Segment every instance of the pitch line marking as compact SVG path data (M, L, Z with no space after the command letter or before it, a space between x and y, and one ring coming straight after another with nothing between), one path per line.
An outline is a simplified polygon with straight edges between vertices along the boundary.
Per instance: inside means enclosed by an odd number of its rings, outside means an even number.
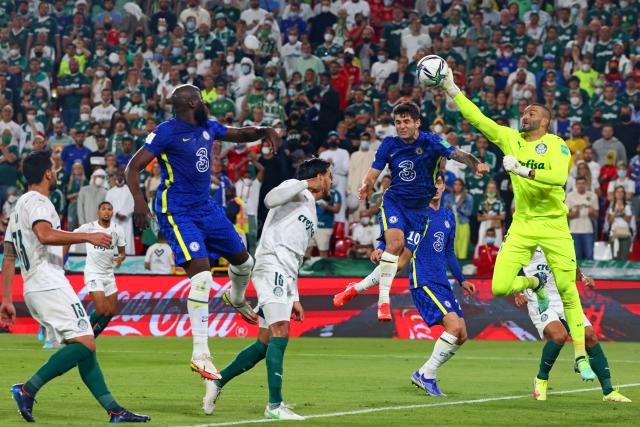
M488 402L512 400L527 398L531 398L533 394L529 393L528 394L468 400L443 402L424 404L417 404L364 409L320 414L313 414L305 417L306 420L322 418L339 417L389 411L429 408L432 407L451 406L458 405L484 403ZM215 423L180 426L175 427L217 427L264 423L273 422L279 420L267 419L255 419L251 420L246 420ZM602 390L599 386L592 388L585 388L579 389L548 392L547 395L560 395ZM640 383L618 385L617 388L628 388L640 386Z

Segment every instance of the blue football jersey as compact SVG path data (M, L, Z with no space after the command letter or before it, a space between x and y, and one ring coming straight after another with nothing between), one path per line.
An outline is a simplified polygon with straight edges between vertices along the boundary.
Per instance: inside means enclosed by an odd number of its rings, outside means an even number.
M433 133L420 131L417 139L413 144L408 144L398 137L386 137L383 141L376 153L372 168L382 171L388 164L391 171L392 183L385 193L385 197L391 197L408 207L415 208L421 208L427 206L435 193L435 177L442 158L449 158L456 147L452 146Z
M227 128L214 120L208 120L206 124L195 126L177 118L173 118L160 124L147 136L144 147L156 156L161 169L161 182L157 190L155 204L155 213L174 213L188 211L209 201L210 197L211 174L210 167L211 149L214 140L223 137L227 134Z
M427 209L428 221L427 228L417 249L413 255L410 270L410 288L415 288L427 285L439 285L449 287L447 272L447 264L454 277L460 282L465 280L454 252L454 243L456 222L453 212L442 205L437 211L430 207Z

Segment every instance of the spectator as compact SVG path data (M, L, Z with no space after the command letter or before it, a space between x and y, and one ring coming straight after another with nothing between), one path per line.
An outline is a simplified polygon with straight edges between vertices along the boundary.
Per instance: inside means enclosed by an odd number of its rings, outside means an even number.
M225 196L225 203L224 207L227 218L234 226L236 231L242 240L245 246L247 245L248 221L244 208L244 201L236 195L235 186L229 186L224 188Z
M640 218L640 143L636 148L636 154L631 160L629 166L630 172L630 176L631 180L635 183L635 195L632 201L632 210L633 214L636 218Z
M84 170L89 168L88 159L92 152L88 148L84 147L84 143L85 135L83 130L76 130L74 137L75 144L66 146L62 151L61 155L65 169L69 174L73 165L78 161L82 164Z
M327 161L332 164L333 178L333 182L336 190L340 195L340 200L346 200L347 181L347 177L349 169L349 153L344 149L338 147L338 136L336 132L330 132L327 141L328 150L322 151L319 156L319 158ZM336 222L345 222L346 216L345 218L346 205L341 203L341 207L335 218Z
M174 257L170 247L167 243L165 238L160 231L158 231L157 238L157 243L155 243L148 248L145 257L144 268L154 274L169 275L174 274L175 264Z
M319 252L320 257L327 258L329 253L330 240L333 233L333 229L337 214L341 209L343 200L340 194L336 189L335 185L331 188L330 195L327 199L321 199L316 202L316 211L318 219L316 233L311 237L310 248L317 247Z
M18 175L18 145L11 145L11 135L9 130L5 129L2 133L0 144L0 206L2 206L8 197L7 192L8 188L16 186Z
M601 167L594 157L594 150L588 146L584 148L583 155L583 160L588 166L591 172L591 176L597 178L600 176ZM572 167L571 171L571 175L575 177L576 175L577 164Z
M506 208L503 200L499 197L496 181L489 181L486 186L483 200L479 207L477 216L479 224L478 245L484 244L483 238L489 229L493 229L495 236L495 245L500 249L503 238L503 224L506 217Z
M135 243L133 229L133 208L134 204L133 197L129 189L125 184L124 168L119 168L115 175L115 186L108 190L106 196L105 200L111 203L113 207L114 215L113 222L121 226L124 232L126 241L125 253L128 255L135 255Z
M573 122L571 126L571 134L569 138L565 141L572 155L572 162L579 160L583 160L583 153L589 142L583 134L582 124Z
M575 181L575 189L567 194L565 202L569 210L569 225L573 238L577 260L589 260L593 259L593 253L595 229L594 226L598 218L599 207L597 195L592 191L588 190L589 182L585 176L579 175Z
M635 193L635 182L628 177L628 173L626 165L624 162L620 161L621 162L617 162L616 168L617 178L611 181L608 187L607 192L607 199L609 203L613 202L614 196L614 189L620 187L624 188L625 192L625 198L627 201L631 201Z
M266 194L285 180L290 178L293 174L291 168L290 160L280 150L276 155L268 144L263 144L261 148L261 155L259 159L260 164L264 167L264 178L260 187L259 195L258 216L258 239L261 233L262 227L267 216L268 210L264 204L264 199Z
M626 198L626 193L624 187L620 186L614 189L614 197L607 212L605 228L609 233L609 240L612 244L614 257L618 260L627 261L630 253L632 241L632 216L631 207Z
M636 148L640 143L640 124L636 123L631 120L632 109L627 105L621 107L620 111L619 122L614 128L614 133L624 146L626 153L628 159L635 155Z
M481 278L488 278L492 277L495 264L499 249L496 245L497 241L495 229L488 228L484 236L483 243L478 246L473 259L473 264L477 267L476 277Z
M602 167L605 163L608 152L613 151L616 155L615 157L617 161L627 162L627 156L625 147L614 135L614 130L612 125L604 125L602 129L602 137L594 142L592 146L598 162Z
M211 172L212 171L211 177L212 181L211 187L213 194L213 200L221 206L226 206L225 194L225 189L233 185L230 178L227 175L223 168L222 162L218 159L214 157L212 164Z
M79 108L82 97L90 94L90 82L88 77L80 71L80 67L78 61L74 58L69 59L69 74L60 78L57 88L57 95L60 97L62 105L62 116L65 126L70 127L78 120L80 108Z
M76 159L71 165L69 178L66 190L67 212L67 230L75 230L80 224L78 220L78 200L80 189L90 183L87 181L82 160Z
M133 156L133 139L129 136L125 136L122 141L122 152L116 158L116 162L118 167L126 167L129 162Z
M361 134L360 139L359 150L351 154L347 176L347 195L353 194L357 194L364 178L370 166L373 162L375 155L370 146L370 133L365 132Z
M98 220L98 210L99 204L105 200L107 191L105 187L106 172L102 169L98 169L92 173L89 184L80 188L77 199L77 208L78 224L86 224Z
M145 196L151 205L156 195L157 189L161 181L161 170L159 165L157 161L152 163L151 170L151 174L146 180L144 184L145 188Z
M454 242L454 250L457 258L463 260L467 259L470 240L470 229L469 220L473 210L473 197L465 192L465 183L459 178L454 181L453 192L445 195L445 205L448 209L452 210L456 218L456 236Z
M211 18L209 12L199 4L199 0L187 0L187 7L180 13L178 22L186 27L188 23L192 18L194 23L194 28L204 23L209 24L211 23Z
M258 225L258 212L260 188L264 179L264 168L258 160L257 154L253 151L249 151L248 155L235 167L234 176L236 178L235 187L236 193L243 201L248 223L247 242L249 251L253 253L257 247ZM253 178L250 168L244 168L244 172L240 175L239 170L243 168L249 162L256 172L255 178Z
M63 121L58 121L53 123L53 134L49 140L49 146L54 150L61 150L68 146L74 144L74 139L64 132L65 127Z
M9 135L11 138L10 145L14 146L19 149L20 143L23 138L23 131L20 125L13 120L14 111L11 105L6 104L2 109L2 119L0 122L0 134L5 135L5 131L9 131Z
M353 229L352 239L353 243L349 250L350 256L354 258L364 258L368 259L373 251L379 234L379 227L375 226L371 221L370 214L368 210L359 211L359 222Z
M591 170L586 162L582 160L579 160L569 176L566 185L566 192L569 193L576 190L576 183L577 177L582 177L586 180L587 186L587 191L593 191L596 195L600 196L600 184L597 177L593 176Z

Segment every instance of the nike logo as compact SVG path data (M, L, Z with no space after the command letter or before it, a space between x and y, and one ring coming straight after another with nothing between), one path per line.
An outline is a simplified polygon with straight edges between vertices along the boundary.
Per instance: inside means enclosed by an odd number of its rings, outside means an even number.
M185 142L190 140L192 138L182 138L182 141Z

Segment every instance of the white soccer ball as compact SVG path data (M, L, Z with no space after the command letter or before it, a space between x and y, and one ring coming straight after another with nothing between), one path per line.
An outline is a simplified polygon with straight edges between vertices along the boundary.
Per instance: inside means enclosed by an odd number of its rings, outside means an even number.
M251 35L247 35L244 39L244 46L248 49L252 50L256 50L260 48L260 43L258 39L255 36Z
M449 70L447 62L442 58L436 55L429 55L422 58L418 63L416 68L416 72L419 82L423 87L432 88L438 86L445 78Z

